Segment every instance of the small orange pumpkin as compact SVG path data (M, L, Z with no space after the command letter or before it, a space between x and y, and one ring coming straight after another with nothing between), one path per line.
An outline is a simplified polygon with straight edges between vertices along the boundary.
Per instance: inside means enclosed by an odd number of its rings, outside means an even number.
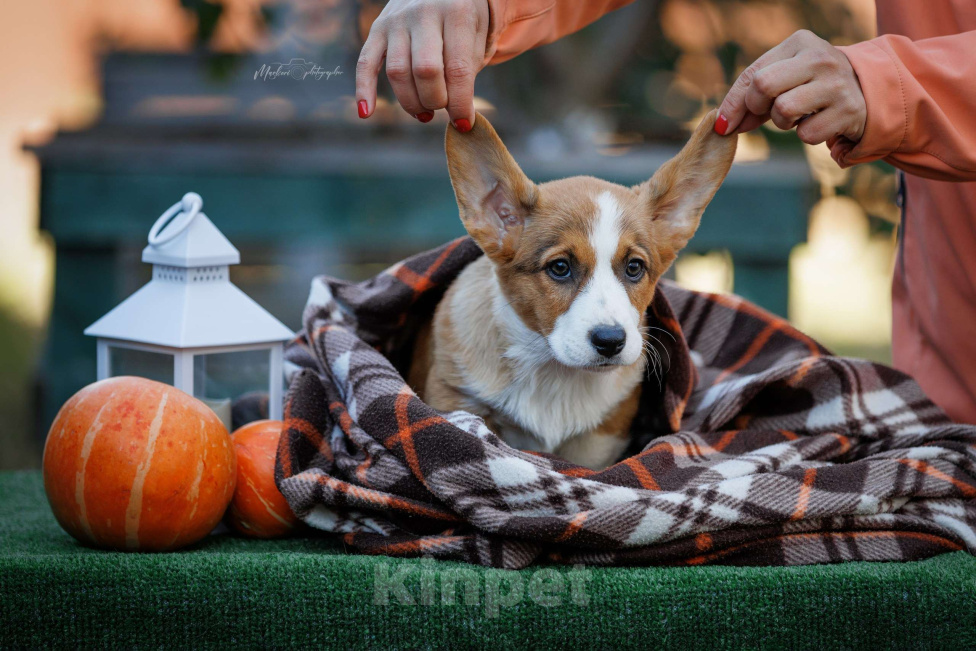
M260 538L271 538L283 536L295 529L299 522L275 484L274 477L275 461L280 435L284 425L281 421L263 420L245 425L232 434L233 445L237 455L237 486L227 516L228 523L237 531L248 536Z
M203 538L219 523L233 495L236 478L236 459L228 432L216 415L204 403L169 385L137 377L116 377L92 384L75 394L60 410L48 434L43 457L43 477L48 500L59 524L79 541L103 547L135 551L167 551L191 544Z

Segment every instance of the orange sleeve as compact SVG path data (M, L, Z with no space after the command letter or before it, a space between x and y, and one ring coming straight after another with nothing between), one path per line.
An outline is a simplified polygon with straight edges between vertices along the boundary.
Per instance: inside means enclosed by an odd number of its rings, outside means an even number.
M917 176L941 180L968 181L976 180L976 81L976 30L958 34L914 41L900 35L886 35L854 45L840 48L848 58L858 76L866 102L867 120L862 139L855 146L842 140L831 145L835 159L844 167L859 163L880 159Z
M553 42L566 35L579 30L608 13L633 2L633 0L488 0L490 12L490 28L485 59L485 64L496 64L512 58L530 49Z

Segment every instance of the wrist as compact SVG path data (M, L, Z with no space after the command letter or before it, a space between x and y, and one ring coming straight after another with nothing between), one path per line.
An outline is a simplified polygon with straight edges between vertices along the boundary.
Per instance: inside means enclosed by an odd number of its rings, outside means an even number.
M845 133L839 134L854 143L859 143L863 136L867 120L866 102L858 74L846 53L842 49L837 48L844 57L848 64L847 68L849 77L848 88L848 100L851 104L851 123Z
M908 130L908 118L898 65L879 42L879 38L853 45L838 47L848 60L858 80L864 109L864 125L856 144L845 152L841 162L846 165L883 158L896 150L905 140Z

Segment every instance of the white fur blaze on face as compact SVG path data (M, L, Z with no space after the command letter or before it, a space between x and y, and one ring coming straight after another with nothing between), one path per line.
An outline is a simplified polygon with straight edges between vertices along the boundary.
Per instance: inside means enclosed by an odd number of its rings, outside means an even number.
M642 353L642 339L639 329L641 315L631 302L622 279L614 272L613 261L620 240L621 212L618 202L610 192L606 191L596 197L597 213L589 238L596 260L593 273L568 310L557 318L553 330L547 338L556 359L565 365L578 367L634 364ZM591 341L591 331L598 326L621 326L627 336L623 349L609 359L598 352Z

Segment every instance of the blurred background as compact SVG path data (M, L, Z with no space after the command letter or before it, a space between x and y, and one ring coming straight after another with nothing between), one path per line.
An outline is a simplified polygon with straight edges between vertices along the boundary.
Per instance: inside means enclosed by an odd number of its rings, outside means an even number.
M0 11L0 65L4 90L0 110L0 469L38 467L47 429L61 403L95 377L94 344L81 331L150 279L150 268L139 260L147 233L158 215L190 189L203 195L206 213L242 252L243 264L230 270L234 282L295 330L312 276L321 272L353 279L368 277L395 260L462 234L441 148L446 115L424 126L400 110L384 80L375 117L365 122L355 117L354 75L359 46L384 2L345 0L36 0L5 4ZM573 36L484 71L477 79L477 107L488 115L528 174L536 180L586 173L631 185L645 179L684 142L690 126L719 101L742 68L797 29L808 28L837 45L874 36L874 0L639 0ZM881 163L841 172L830 160L826 147L806 147L793 134L770 127L742 137L733 171L704 217L699 234L672 273L678 282L695 289L738 293L786 317L838 353L890 360L890 280L897 215L894 171ZM268 75L282 67L310 74Z

